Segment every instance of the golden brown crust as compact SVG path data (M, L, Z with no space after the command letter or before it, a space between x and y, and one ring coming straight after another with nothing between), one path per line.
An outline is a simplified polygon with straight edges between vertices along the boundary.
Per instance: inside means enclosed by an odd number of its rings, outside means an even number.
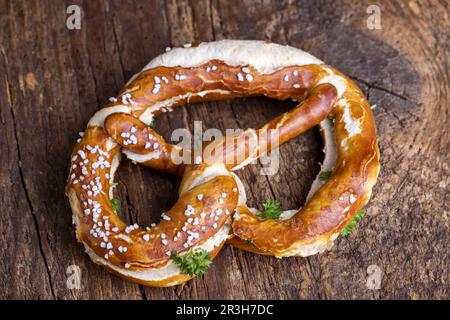
M170 107L182 106L187 102L195 102L217 100L252 95L262 95L280 100L291 99L301 100L312 86L327 73L318 65L294 66L284 68L269 74L262 74L250 65L231 66L219 60L212 60L195 68L169 67L162 66L143 71L120 92L119 97L128 94L132 95L133 107L132 114L138 117L151 106L163 101L188 94L216 90L204 96L193 96L173 102ZM163 111L165 107L161 109L156 107L153 113L155 117ZM292 76L285 81L285 74L291 74L295 71L296 76ZM121 99L106 106L121 104ZM248 73L243 73L242 68L248 68ZM246 79L246 75L251 75L251 82ZM156 84L160 84L158 90L154 90ZM162 80L167 78L167 84Z
M156 287L167 287L181 284L192 279L192 277L188 275L182 273L177 275L166 278L163 280L151 281L147 281L137 278L130 276L125 275L107 266L96 263L103 267L112 273L124 279L135 282L142 285ZM225 242L224 242L219 246L209 253L213 260L222 248Z
M124 113L115 113L105 118L105 130L117 143L131 151L138 154L146 154L154 152L159 152L159 157L145 161L145 165L153 169L181 176L184 171L185 164L181 163L181 164L174 163L171 158L171 153L174 148L174 145L166 143L164 139L151 128L135 117ZM130 139L122 135L125 133L129 133L133 127L137 130L133 133L137 138L138 144L130 144L126 142Z
M273 77L279 77L282 73L290 72L294 69L298 71L297 78L294 82L302 87L286 89L281 93L276 91L274 86L261 88L264 84L263 80L268 78L268 75L259 75L255 73L252 83L256 83L249 89L249 94L259 94L263 92L268 96L286 99L290 96L306 95L305 100L292 110L277 117L259 129L247 129L240 134L232 138L231 143L223 139L212 142L205 148L202 161L210 164L223 161L229 169L239 165L250 157L257 158L304 132L316 125L330 113L336 100L337 94L335 87L327 83L318 85L307 92L308 87L312 85L311 74L317 67L312 65L299 68L287 68L272 74ZM185 164L174 160L171 155L176 146L167 142L156 132L147 126L134 116L123 113L114 113L105 119L105 128L108 134L124 148L138 155L143 155L158 152L158 158L153 158L139 163L154 169L178 175L183 173ZM189 80L195 83L202 81L211 81L211 79L203 80L205 66L197 68L190 68ZM239 81L231 81L230 77L226 77L230 82L221 85L220 89L235 90L242 96L243 89ZM138 137L139 143L131 144L128 138L122 134L129 132L131 127L137 128L134 135ZM166 91L168 95L163 99L170 99L175 94L182 95L190 91L183 87L184 91L179 90L173 93L170 86ZM221 72L227 74L239 68L229 67L216 61L214 65L219 65ZM180 157L186 152L190 155L183 159L189 159L190 163L195 163L194 155L188 150L180 150ZM213 94L196 98L205 101L217 98L220 94ZM217 91L217 82L205 82L201 89L209 90L214 83ZM133 102L136 109L142 99L134 98ZM133 81L129 86L142 89L143 85L136 85ZM157 73L160 78L166 73ZM155 110L154 115L158 114L160 110ZM150 76L154 77L155 72L151 72ZM199 68L200 72L191 72ZM147 98L148 104L153 100ZM153 149L155 142L158 147ZM232 96L237 96L235 91ZM142 79L138 77L135 81Z
M229 175L215 175L191 188L188 192L183 193L171 209L164 214L160 224L144 229L138 226L126 226L113 211L110 200L110 180L113 160L119 149L101 127L96 126L88 128L74 149L72 156L72 165L66 192L71 198L75 221L77 221L77 239L91 249L94 254L111 265L133 271L164 267L168 263L173 252L183 253L213 237L231 218L231 214L237 204L238 194L234 191L237 187L235 179ZM195 165L188 171L196 177L199 170L205 170ZM121 273L105 263L99 263L110 269L114 269L116 273ZM176 279L187 279L183 276L177 277L171 276L170 281ZM166 283L165 278L160 283Z
M345 105L337 105L332 112L338 150L338 156L334 170L329 180L323 185L303 208L291 218L283 221L259 219L243 205L237 209L240 218L234 220L232 225L234 234L243 239L251 240L254 246L260 251L278 256L295 255L295 251L303 246L314 245L314 243L324 243L343 228L354 216L356 212L368 202L372 188L376 181L379 169L379 153L376 138L376 130L372 113L367 101L359 88L346 78L347 82L347 88L341 100ZM344 112L350 113L352 118L359 122L359 132L353 136L347 130Z
M231 237L233 238L228 239L226 243L233 246L233 247L246 251L257 254L266 255L270 255L270 254L254 246L251 240L246 240L242 239L237 236Z

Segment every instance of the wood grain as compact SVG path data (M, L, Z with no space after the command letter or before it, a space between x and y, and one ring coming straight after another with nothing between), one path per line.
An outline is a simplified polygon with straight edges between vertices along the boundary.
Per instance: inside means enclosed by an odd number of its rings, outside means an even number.
M449 89L448 84L449 22L447 1L384 1L380 4L382 30L368 30L366 10L371 1L231 1L219 0L197 1L16 1L0 0L0 197L3 213L0 217L0 298L39 299L242 299L449 299L450 241L449 202ZM64 191L68 160L78 132L83 130L88 120L107 98L117 92L127 79L168 46L179 46L185 43L218 40L227 38L269 40L298 47L310 52L353 78L365 91L375 109L382 163L382 170L366 215L350 237L338 239L331 252L307 258L278 259L250 254L228 247L224 248L208 274L178 287L162 289L144 287L122 280L95 266L75 241L70 209ZM249 166L239 173L245 184L251 205L258 206L267 198L278 198L286 209L301 206L323 156L318 132L314 129L282 147L279 173L273 176L259 176L260 164ZM194 120L202 120L204 128L243 128L262 124L292 107L291 103L258 98L245 98L228 101L204 103L179 109L158 121L158 129L168 138L174 128L192 128ZM179 180L124 161L119 171L121 205L124 220L149 224L174 202ZM83 9L81 30L67 30L66 25L66 6L77 3ZM70 265L78 265L82 271L81 290L68 290L66 269ZM377 265L382 271L381 289L372 291L366 286L368 265Z

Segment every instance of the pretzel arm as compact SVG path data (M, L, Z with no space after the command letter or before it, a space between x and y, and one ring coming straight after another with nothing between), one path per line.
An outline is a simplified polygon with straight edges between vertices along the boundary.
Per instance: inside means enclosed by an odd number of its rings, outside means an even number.
M274 119L261 129L263 132L275 129L279 129L280 145L288 141L313 127L317 125L332 111L337 98L337 90L332 84L324 83L313 88L304 101L291 111L284 114Z
M320 123L332 110L337 97L337 92L334 86L330 84L322 84L312 89L304 101L291 111L287 112L272 120L260 129L248 129L236 136L232 137L231 141L226 141L226 137L218 141L214 142L213 153L207 155L204 160L208 163L213 163L219 161L225 162L228 168L232 170L240 169L244 165L253 161L297 136Z
M247 95L263 95L278 99L286 99L295 98L301 100L307 95L310 89L325 72L318 65L290 66L265 75L250 65L238 66L232 66L220 60L214 59L194 68L168 67L160 66L143 71L134 77L116 98L102 110L111 117L106 118L105 126L108 133L124 148L124 152L129 159L155 169L179 175L183 173L183 165L179 159L190 159L190 163L197 162L189 152L167 142L153 130L148 129L136 119L147 124L164 112L171 111L175 107L182 105L187 102L195 102L225 99ZM120 124L121 121L129 121L137 128L151 133L151 138L156 140L159 150L142 149L142 145L136 145L126 137L120 137L121 133L135 136L129 129L126 123ZM139 142L151 143L147 138L143 137ZM178 160L174 161L169 155L178 155ZM253 135L255 130L249 129Z
M233 240L233 244L251 251L280 257L297 255L302 256L308 256L324 250L330 247L342 228L352 219L358 209L365 205L370 197L372 187L376 180L379 168L379 154L373 117L370 107L360 90L348 79L348 88L333 110L335 139L337 150L337 159L331 176L301 209L295 213L286 215L279 220L265 219L258 218L254 211L243 205L237 208L235 219L232 225L234 234L242 239L251 241L252 247L245 245L238 240Z
M110 136L119 144L123 147L122 151L133 160L153 169L181 176L183 175L185 164L172 161L172 152L176 151L181 153L182 149L166 142L160 135L137 118L125 113L114 113L106 118L105 123L105 129Z
M321 84L314 88L308 95L305 100L292 110L283 114L269 122L260 129L249 129L227 141L227 137L211 143L213 147L213 153L203 155L203 161L209 163L224 162L229 169L238 168L243 162L252 161L282 144L299 135L322 121L332 109L337 96L336 88L329 84ZM105 128L108 134L123 147L123 151L126 155L130 155L133 160L151 168L179 175L183 173L185 164L173 160L173 151L191 153L190 150L185 150L166 142L160 135L137 118L125 113L116 113L107 117L105 121ZM188 158L191 164L195 162L192 153ZM251 144L245 139L254 139ZM250 150L249 145L254 147Z

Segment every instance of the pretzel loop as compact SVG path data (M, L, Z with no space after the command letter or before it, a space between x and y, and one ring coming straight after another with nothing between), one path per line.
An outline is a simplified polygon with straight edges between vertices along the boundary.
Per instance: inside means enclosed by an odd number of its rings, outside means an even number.
M84 244L86 251L94 262L123 277L146 285L157 286L170 286L189 280L194 274L187 274L173 258L174 254L183 256L190 252L203 251L213 258L227 240L233 245L252 252L277 256L307 256L330 248L339 231L369 199L379 168L379 157L373 116L366 100L359 88L345 76L303 51L290 47L256 41L238 41L228 40L201 44L197 47L175 49L154 59L139 73L132 78L118 96L92 117L85 132L74 148L66 191L70 201L78 240ZM324 184L317 178L312 187L306 205L300 210L285 211L279 220L260 219L257 210L246 207L245 191L239 179L232 171L238 170L259 157L319 123L323 133L326 152L322 169L333 171L330 179ZM274 119L259 129L249 129L230 139L222 138L207 145L212 152L197 159L186 150L167 142L148 124L159 115L185 103L233 98L247 95L262 95L277 99L294 99L302 101L296 108ZM159 224L144 228L137 225L127 225L116 215L111 204L114 175L120 161L121 152L134 161L154 169L183 176L179 191L179 198L172 208L163 214ZM186 153L190 163L176 161L172 156L177 153ZM334 117L334 124L325 118L329 113Z

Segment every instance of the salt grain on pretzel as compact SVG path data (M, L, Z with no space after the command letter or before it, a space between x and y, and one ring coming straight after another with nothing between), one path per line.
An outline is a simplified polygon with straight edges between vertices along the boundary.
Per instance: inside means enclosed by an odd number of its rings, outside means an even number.
M196 251L199 255L214 257L226 240L233 236L232 244L250 251L278 256L309 255L329 248L338 233L368 200L379 170L379 158L372 112L360 90L346 77L314 57L298 49L259 41L239 41L227 40L173 49L154 59L139 73L130 80L120 94L94 115L72 153L71 166L66 191L69 198L77 231L77 239L84 244L86 251L94 262L123 277L146 285L167 286L178 284L190 279L195 273L183 268L183 259L193 259ZM184 103L231 98L246 95L264 95L272 98L302 100L298 107L274 119L259 129L247 129L241 136L233 137L231 147L219 140L215 142L215 152L194 165L175 161L171 155L184 150L167 142L154 130L146 125L160 114ZM324 183L316 179L304 207L299 211L285 212L279 220L262 219L245 205L245 192L237 176L230 171L240 168L319 123L323 131L326 153L322 169L334 171L329 180ZM178 200L172 208L163 214L161 222L145 229L133 224L128 226L115 214L111 204L114 175L120 161L120 150L132 160L155 169L183 176ZM243 136L250 137L256 145L255 150L249 150ZM223 156L233 155L230 162L223 163ZM273 129L278 131L277 142L272 136ZM325 118L330 112L333 117L334 123ZM232 213L237 208L231 231Z

